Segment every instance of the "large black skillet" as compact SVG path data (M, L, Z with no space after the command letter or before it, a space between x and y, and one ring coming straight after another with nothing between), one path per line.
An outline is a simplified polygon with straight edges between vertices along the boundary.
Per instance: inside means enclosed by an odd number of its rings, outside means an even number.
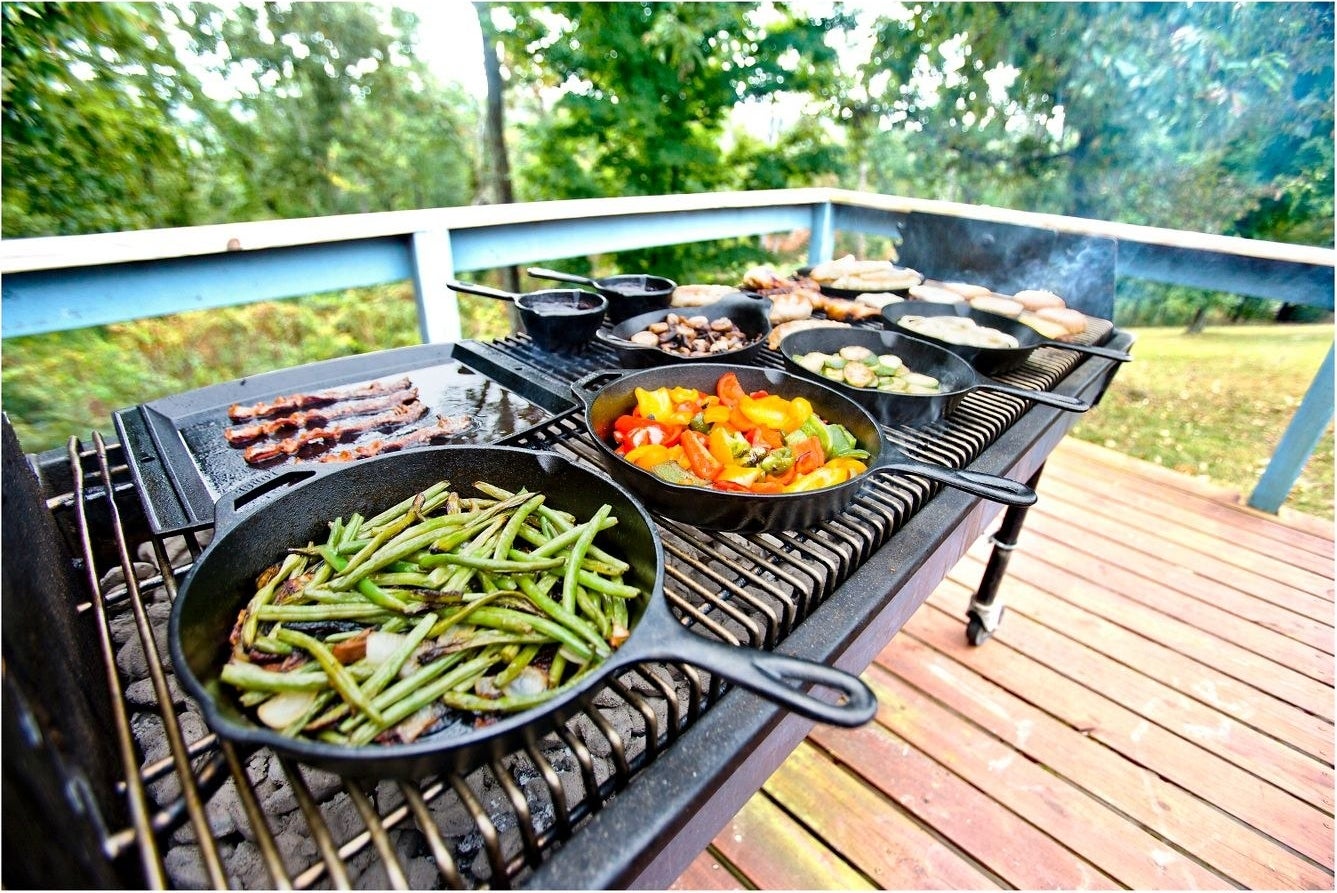
M768 299L738 293L702 307L655 310L634 316L619 323L606 332L602 329L595 334L596 339L617 352L620 367L632 369L663 365L708 362L749 362L759 353L771 331L769 316L772 304ZM703 316L710 320L728 317L749 338L745 344L732 350L697 356L684 356L673 354L656 347L637 344L630 341L632 336L647 329L651 324L664 321L671 312L683 317Z
M920 426L932 423L953 410L968 393L978 390L1005 394L1066 411L1086 412L1091 404L1066 395L1020 388L982 376L967 361L933 343L886 330L852 328L848 329L814 329L796 332L784 338L779 348L790 370L803 377L827 384L863 406L882 424ZM878 354L895 354L910 370L937 378L940 384L939 392L931 394L912 394L882 391L831 381L799 364L796 359L814 351L835 355L843 346L863 346Z
M662 542L646 510L622 487L557 455L503 447L444 446L421 448L325 469L308 467L268 479L264 491L290 484L264 504L241 508L257 491L225 497L218 505L216 534L184 580L171 612L168 641L177 676L201 707L209 726L223 737L247 745L266 746L302 762L351 776L408 778L451 769L466 771L517 746L542 737L589 702L612 677L643 661L668 661L694 664L815 720L852 727L870 720L877 706L873 694L857 677L827 666L765 651L730 646L692 634L674 618L663 596L664 558ZM234 690L219 681L236 615L253 593L256 574L281 558L287 548L325 539L328 521L356 512L372 515L442 479L465 494L480 480L514 491L524 488L550 496L550 505L587 519L607 502L618 525L599 535L599 543L632 564L627 580L648 595L631 621L632 635L605 662L542 706L475 728L467 717L442 732L409 744L356 747L288 738L251 720L237 703ZM832 704L793 686L815 683L845 695L844 703Z
M1039 347L1054 347L1121 362L1131 361L1132 356L1125 352L1094 346L1047 339L1034 329L1012 318L975 309L967 303L942 304L926 301L909 301L883 307L882 316L886 326L909 336L924 339L940 345L964 359L985 375L1001 374L1015 370L1024 364L1034 350ZM904 316L956 316L972 318L978 325L996 329L1017 339L1019 347L1014 348L983 348L954 344L916 332L904 326L900 321Z
M1037 500L1034 492L1024 485L999 476L922 462L904 455L886 438L870 414L851 399L829 388L780 370L713 364L693 364L642 370L623 375L615 371L594 372L572 384L572 391L585 405L586 428L597 443L610 473L656 512L699 528L732 531L789 530L806 528L835 517L847 508L870 475L897 473L916 474L975 495L1009 505L1031 505ZM868 471L838 485L808 492L773 494L739 493L668 482L618 456L610 438L615 420L636 407L635 388L686 387L713 394L720 377L733 371L746 392L764 391L790 399L801 396L809 400L818 416L827 422L844 425L868 454Z

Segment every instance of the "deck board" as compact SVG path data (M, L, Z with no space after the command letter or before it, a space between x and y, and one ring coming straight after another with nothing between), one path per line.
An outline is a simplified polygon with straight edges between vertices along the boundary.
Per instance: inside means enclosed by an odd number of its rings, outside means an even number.
M978 541L864 675L880 699L877 721L855 731L819 727L673 886L678 889L783 888L1020 889L1333 889L1333 542L1331 521L1285 512L1272 517L1243 506L1237 493L1068 438L1051 457L1000 593L1009 607L998 633L980 648L964 642L964 613L990 550Z

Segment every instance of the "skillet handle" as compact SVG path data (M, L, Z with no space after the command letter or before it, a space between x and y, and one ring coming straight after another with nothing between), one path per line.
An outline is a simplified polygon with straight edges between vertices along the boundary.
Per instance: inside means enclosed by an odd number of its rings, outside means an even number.
M876 697L866 683L850 673L819 663L761 650L732 646L703 638L687 631L675 623L674 627L684 634L672 636L671 654L662 659L684 661L703 668L809 719L848 728L863 725L873 718L877 709ZM840 703L833 703L796 688L795 684L812 683L834 689L843 696Z
M540 267L530 267L525 270L531 277L593 286L597 288L597 283L589 278Z
M591 408L600 390L605 386L623 377L626 373L622 370L612 369L594 371L583 376L570 384L570 390L582 403L587 410Z
M1119 362L1130 362L1133 358L1129 353L1108 348L1053 340L1046 340L1041 343L1045 346L1059 348Z
M978 389L992 391L1013 396L1039 404L1062 410L1081 413L1091 409L1091 404L1071 396L1052 392L1024 389L991 379L986 379L979 382Z
M511 293L476 284L460 282L455 280L446 280L445 285L453 291L514 302L518 295Z
M879 471L887 470L915 474L985 499L1011 506L1026 507L1034 504L1037 500L1037 494L1027 485L1000 476L963 469L954 469L901 456L873 469Z

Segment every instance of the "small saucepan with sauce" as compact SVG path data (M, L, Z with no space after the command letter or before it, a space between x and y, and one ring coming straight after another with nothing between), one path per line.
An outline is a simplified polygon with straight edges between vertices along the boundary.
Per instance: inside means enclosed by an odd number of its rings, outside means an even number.
M539 267L527 268L527 273L534 278L546 279L590 286L609 301L607 315L610 322L615 323L649 312L668 308L677 285L674 281L664 277L641 274L622 274L596 279Z
M581 350L591 341L601 324L608 306L608 300L600 294L577 289L554 289L516 294L480 285L449 280L446 284L453 291L497 299L512 301L517 308L526 332L540 348L554 352L575 352Z

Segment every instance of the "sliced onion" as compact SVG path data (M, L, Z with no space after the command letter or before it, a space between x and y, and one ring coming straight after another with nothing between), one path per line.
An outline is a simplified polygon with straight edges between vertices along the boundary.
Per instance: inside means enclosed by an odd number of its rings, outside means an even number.
M390 659L393 655L405 642L407 637L403 634L383 632L375 629L367 636L365 661L372 666L378 666Z
M257 713L258 718L268 727L279 730L284 729L304 716L316 699L316 691L296 691L294 692L279 692L259 706Z
M546 672L534 666L528 666L522 670L518 676L504 688L507 695L516 696L539 694L547 689L549 680Z

